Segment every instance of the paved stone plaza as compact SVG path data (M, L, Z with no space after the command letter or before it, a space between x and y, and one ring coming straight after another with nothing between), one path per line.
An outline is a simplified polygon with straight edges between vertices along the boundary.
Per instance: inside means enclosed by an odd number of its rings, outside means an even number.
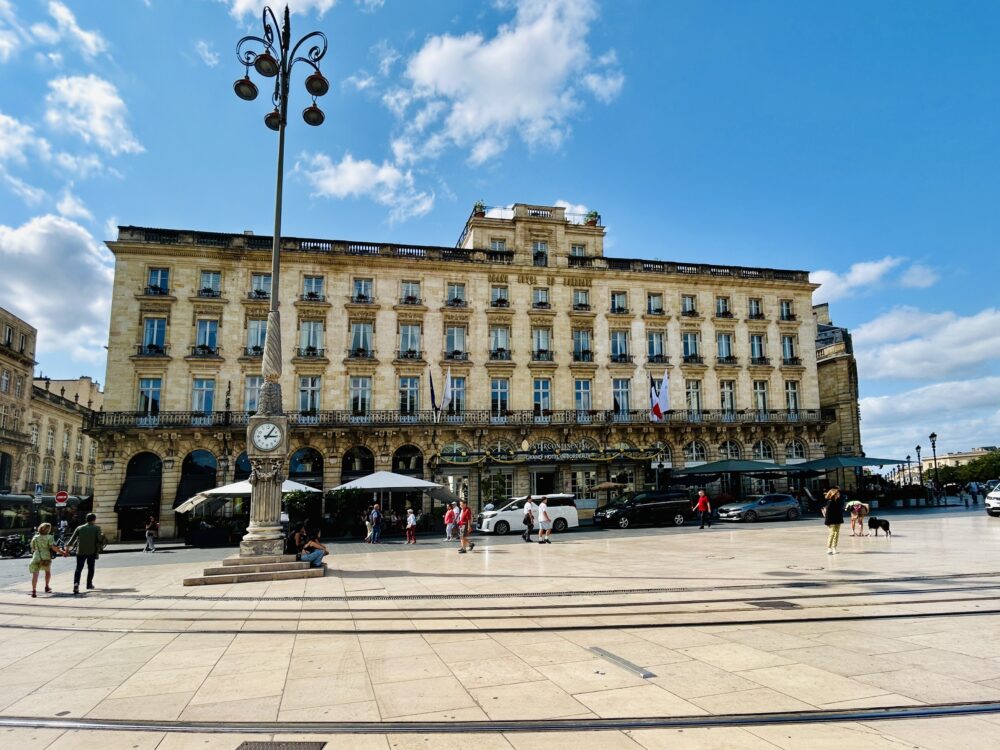
M236 748L243 740L326 739L333 748L471 747L471 738L440 733L437 723L567 719L563 732L483 732L475 736L476 747L675 748L943 748L1000 746L1000 714L839 722L567 732L600 718L701 717L1000 701L999 521L976 512L893 515L893 538L852 538L845 526L838 556L825 555L825 530L816 519L790 523L562 535L551 546L481 538L473 555L460 555L437 540L375 553L335 547L325 579L184 589L180 581L205 566L182 551L152 564L99 569L96 592L72 598L69 562L57 560L54 596L30 600L28 579L0 590L0 716L159 722L264 722L254 734L162 731L175 725L116 731L21 727L0 729L0 746L15 748ZM294 734L295 722L360 722L368 733L344 735L332 724L325 734ZM595 645L654 674L646 680L588 650ZM430 722L429 734L383 733L399 722Z

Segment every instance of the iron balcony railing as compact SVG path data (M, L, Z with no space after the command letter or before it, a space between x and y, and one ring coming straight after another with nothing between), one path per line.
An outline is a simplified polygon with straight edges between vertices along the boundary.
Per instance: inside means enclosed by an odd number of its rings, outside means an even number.
M748 320L765 320L765 315L761 312L752 312L748 314Z
M591 309L591 305L588 303L573 303L573 311L585 312L589 312Z
M147 357L163 357L167 355L167 346L158 344L138 344L136 348L136 356Z
M797 320L797 315L793 313L782 313L779 320L788 322Z
M496 413L491 410L465 410L459 413L441 415L432 410L406 412L397 410L373 410L360 414L348 409L340 410L297 412L287 414L292 425L348 426L359 423L377 425L433 424L445 420L449 423L473 426L495 424ZM238 411L195 412L191 411L162 411L156 412L93 412L89 417L88 430L95 431L130 428L143 429L166 429L194 427L245 427L252 412ZM738 410L740 411L709 410L700 411L672 410L667 412L664 421L670 423L813 423L834 421L835 414L833 409L767 410ZM642 409L627 411L601 410L546 410L544 416L552 425L598 425L616 423L646 424L650 422L649 410ZM533 409L504 411L504 420L506 425L529 425L535 423L538 415Z
M683 364L693 364L700 365L704 363L704 358L700 355L693 354L683 355Z
M634 356L626 353L611 354L610 360L612 363L621 364L628 364L633 362Z
M458 308L463 308L467 307L468 303L464 298L457 297L447 298L445 304L447 307Z
M770 358L763 356L759 356L757 357L750 357L750 365L761 366L770 366Z
M583 362L588 363L593 362L593 352L589 350L583 350L579 351L573 351L573 362Z
M545 349L537 349L532 352L532 360L542 362L553 362L554 353L551 350Z
M221 297L221 290L209 287L206 287L199 289L197 296L204 298L217 298Z
M170 288L156 285L149 285L144 287L143 294L146 296L169 296L170 292Z
M347 354L347 358L352 359L374 359L376 355L374 349L358 348L354 348L352 349L348 349Z
M680 312L683 317L698 317L699 313L697 309L685 309Z
M802 364L801 358L796 356L790 357L783 357L782 362L784 365L793 366L798 366Z
M411 305L418 306L423 304L421 297L414 295L407 295L399 298L399 305Z
M492 361L509 361L511 358L511 351L508 349L502 348L498 348L489 351L489 359Z
M535 301L531 304L533 309L539 309L546 310L551 309L551 304L547 301Z
M397 350L397 359L404 360L422 360L422 350L409 349L405 350Z
M657 316L661 316L665 314L664 308L658 308L654 307L652 308L647 308L646 314L651 315Z
M738 361L737 357L733 356L718 356L717 359L717 364L722 365L737 365Z
M500 297L502 298L493 299L490 303L491 307L498 308L509 308L510 304L509 299Z
M648 356L648 362L652 364L669 364L669 356L662 354L653 354Z
M308 346L310 347L298 348L297 352L297 356L301 358L321 358L325 356L325 349L312 346Z
M467 361L469 358L469 353L466 351L458 350L444 351L444 359L451 361Z
M360 294L355 294L351 296L350 300L352 304L372 304L373 300L370 295Z
M263 345L252 345L244 348L244 356L251 357L262 357L264 348Z
M300 301L307 302L325 302L326 299L324 294L316 292L303 292L299 297Z
M220 357L220 347L204 344L200 344L191 347L190 357L211 358Z
M271 295L270 296L270 291L263 289L252 289L248 294L248 299L255 300L269 300Z

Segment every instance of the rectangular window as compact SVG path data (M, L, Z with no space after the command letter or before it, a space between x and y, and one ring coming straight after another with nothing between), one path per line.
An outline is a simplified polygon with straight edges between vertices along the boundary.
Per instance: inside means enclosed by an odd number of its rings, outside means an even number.
M456 356L466 353L466 328L463 326L448 326L445 332L445 354Z
M626 378L619 379L617 378L612 380L613 392L613 401L614 411L619 412L628 412L631 408L631 380Z
M270 273L253 273L251 276L251 283L250 296L258 298L269 298L271 293L271 288L272 281Z
M419 324L400 324L400 356L420 357L421 335L421 328Z
M460 305L466 301L465 288L465 284L452 282L447 284L447 290L446 303L453 305Z
M75 458L78 460L82 460L83 456L83 436L78 434L76 441Z
M750 334L750 355L752 360L761 361L765 356L765 345L764 336L761 334Z
M498 252L505 252L507 248L505 239L495 238L491 238L490 243L490 250Z
M402 415L414 415L419 409L419 391L420 381L419 377L400 377L399 382L399 409Z
M250 375L245 377L244 394L244 410L248 412L256 412L258 407L260 391L263 384L263 380L262 376L256 375Z
M373 280L369 278L355 278L353 281L353 288L352 301L359 303L367 303L372 302L374 298L373 293Z
M298 405L299 412L310 416L314 415L320 410L320 396L321 378L318 376L304 376L299 378Z
M420 281L401 281L401 302L405 304L419 304L421 301Z
M493 378L491 381L491 417L502 417L506 416L509 409L509 397L510 381L505 378Z
M71 438L70 431L72 429L67 426L65 426L63 432L62 451L64 456L68 456Z
M548 416L547 412L551 411L552 407L551 394L551 380L542 378L538 378L533 380L533 407L535 416Z
M303 279L303 297L308 300L323 300L324 296L324 278L321 276L305 276Z
M754 408L759 411L763 412L768 410L768 381L753 381L753 398Z
M552 334L550 328L532 328L532 342L533 350L534 354L543 353L547 354L551 352L551 338Z
M622 330L615 330L610 333L611 360L615 362L629 361L629 342L628 331Z
M323 322L318 320L307 320L300 322L300 347L304 352L313 353L321 351L324 347L324 337Z
M538 266L546 266L548 262L548 244L544 241L533 241L533 265Z
M786 363L792 363L796 358L796 344L795 337L791 335L782 335L782 357Z
M8 325L4 325L4 343L7 347L11 347L13 344L13 336L14 332L12 327Z
M727 297L720 296L716 298L716 306L715 313L717 317L727 318L732 316L730 308L730 299Z
M702 412L702 393L701 388L702 384L700 380L694 379L687 379L685 385L686 407L689 412L698 413Z
M214 409L215 379L210 379L194 378L192 385L192 412L211 413Z
M203 296L209 296L216 297L221 294L221 272L217 271L201 271L200 275L199 294Z
M588 329L575 329L572 334L573 338L573 353L575 361L592 361L591 331Z
M350 379L350 403L353 416L365 416L370 412L372 401L372 378L368 376L352 376Z
M682 295L681 304L681 313L687 315L696 315L697 313L696 297L693 295Z
M748 317L751 319L764 319L762 299L758 298L749 298L748 303Z
M148 351L161 352L165 349L166 329L166 318L144 318L143 346Z
M786 321L795 320L793 301L786 299L780 300L780 313L781 319Z
M350 329L350 348L352 356L369 356L372 350L373 344L373 324L369 322L352 322Z
M55 435L55 431L54 427L50 426L47 431L46 449L49 454L54 453Z
M448 407L448 414L461 414L465 411L466 405L466 377L452 377L452 397Z
M663 297L662 293L651 293L647 295L647 313L657 315L664 314L664 308Z
M731 333L717 333L717 355L720 360L728 361L734 358L733 349L733 337Z
M247 336L247 345L248 353L253 354L261 354L265 343L267 323L266 319L252 319L248 321Z
M576 257L586 257L586 246L581 244L572 244L571 247L571 256Z
M148 283L149 291L153 293L165 294L169 294L169 269L163 268L150 268L148 275Z
M494 353L505 354L509 354L510 348L510 329L505 326L495 326L490 328L490 342L491 358Z
M619 313L628 312L628 299L627 292L621 291L613 291L611 294L611 300L610 311L613 313Z
M686 358L695 358L699 356L699 333L687 331L682 333L683 356Z
M592 402L592 381L585 379L577 379L574 383L574 404L577 412L588 412L593 409Z
M3 369L0 373L0 392L5 393L9 392L10 382L11 378L11 374L9 370Z
M665 354L665 337L663 332L659 331L651 331L647 333L647 351L648 357L651 362L661 361Z
M720 380L720 407L723 412L728 413L734 413L736 408L735 401L735 381L731 380Z
M533 288L533 307L537 308L546 309L550 307L549 292L549 288Z
M22 397L24 390L25 381L24 376L18 375L15 380L14 396L18 399Z
M217 350L218 320L201 319L197 321L197 333L196 344L199 348L213 351Z
M22 333L19 336L19 343L18 348L19 352L24 353L26 349L26 345L27 339L26 334Z
M786 407L789 412L796 412L800 409L799 402L799 385L798 381L785 381L785 389Z
M504 307L509 306L508 287L504 285L492 285L490 294L491 305L495 307Z
M588 289L573 289L573 305L575 310L590 310L590 297Z

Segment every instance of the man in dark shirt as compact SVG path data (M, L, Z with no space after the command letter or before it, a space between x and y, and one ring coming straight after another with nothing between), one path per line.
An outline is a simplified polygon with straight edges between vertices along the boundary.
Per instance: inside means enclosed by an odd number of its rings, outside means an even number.
M372 525L371 543L375 544L380 542L380 540L382 529L383 515L380 508L380 505L376 503L373 507L370 517Z
M86 586L88 590L95 588L93 584L96 560L107 542L100 527L96 525L96 515L92 513L87 515L85 524L77 527L74 531L67 545L67 549L75 548L76 564L73 593L78 594L82 570L85 564L88 570Z

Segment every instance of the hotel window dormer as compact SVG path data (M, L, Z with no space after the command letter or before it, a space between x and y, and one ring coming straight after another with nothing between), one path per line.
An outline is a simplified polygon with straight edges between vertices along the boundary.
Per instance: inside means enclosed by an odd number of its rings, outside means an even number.
M509 291L507 285L492 285L490 294L491 306L504 308L509 307Z
M302 299L306 301L322 301L325 299L324 292L324 278L321 276L311 276L304 276L303 280Z
M533 298L532 307L536 309L550 309L549 289L545 288L537 287L533 289Z
M628 313L628 294L624 291L611 291L610 313Z
M534 266L544 267L548 265L548 243L544 241L534 241L532 248L532 262Z
M400 304L411 305L418 305L422 304L420 281L402 281L400 287Z
M453 282L449 282L447 286L446 299L446 305L452 307L465 307L467 303L466 298L466 288L464 283Z

